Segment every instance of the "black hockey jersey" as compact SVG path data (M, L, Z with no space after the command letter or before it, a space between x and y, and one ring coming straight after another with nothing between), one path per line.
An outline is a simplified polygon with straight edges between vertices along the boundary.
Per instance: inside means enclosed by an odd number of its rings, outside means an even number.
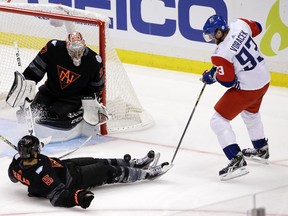
M90 48L86 47L79 66L75 66L66 48L66 42L58 40L50 40L39 52L33 61L28 66L23 73L26 79L33 80L38 83L44 76L47 72L47 79L44 85L45 85L53 96L64 98L73 98L88 95L95 92L98 93L102 90L104 86L103 65L101 57ZM41 93L41 86L39 90Z
M15 183L20 182L28 187L28 195L31 196L44 197L49 199L52 205L56 206L67 207L72 207L76 205L74 198L75 190L68 190L72 180L71 176L64 162L56 158L50 158L44 155L39 155L38 163L34 165L30 166L23 166L21 159L17 153L13 159L9 167L8 172L9 177L11 181Z

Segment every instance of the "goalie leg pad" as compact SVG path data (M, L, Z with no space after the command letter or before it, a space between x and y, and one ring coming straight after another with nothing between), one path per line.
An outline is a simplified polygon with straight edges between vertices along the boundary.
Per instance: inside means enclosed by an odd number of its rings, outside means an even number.
M97 125L101 125L105 123L111 118L107 111L105 106L101 103L99 103L97 99L94 97L83 97L81 101L82 101L82 104L84 112L83 118L88 124L96 126Z
M14 81L10 90L6 98L6 102L12 107L16 107L21 106L23 105L26 98L30 99L28 100L33 100L35 95L35 89L36 85L35 81L30 80L26 80L24 76L20 72L16 71L14 73Z

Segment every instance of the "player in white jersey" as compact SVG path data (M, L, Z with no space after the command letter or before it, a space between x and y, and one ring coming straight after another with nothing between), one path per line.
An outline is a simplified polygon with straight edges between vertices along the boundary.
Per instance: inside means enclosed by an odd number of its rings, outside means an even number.
M219 171L220 180L226 180L247 174L248 170L246 168L247 164L244 158L252 159L266 163L269 157L268 144L268 139L265 138L263 124L259 112L262 100L270 84L270 74L264 59L259 51L256 42L252 39L260 34L262 30L260 23L241 18L237 19L228 26L225 20L221 16L213 15L206 22L203 28L203 37L208 42L213 40L218 45L211 58L213 65L212 69L203 73L201 81L207 84L212 84L217 81L228 89L216 104L214 108L216 112L211 119L210 124L212 129L217 136L219 142L226 156L230 161L228 166ZM250 148L241 150L236 140L236 136L229 122L240 114L247 128L250 139L254 148Z

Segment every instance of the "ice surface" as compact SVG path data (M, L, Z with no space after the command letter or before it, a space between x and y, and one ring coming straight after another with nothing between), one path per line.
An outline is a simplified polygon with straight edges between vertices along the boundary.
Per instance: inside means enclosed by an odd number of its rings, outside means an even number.
M286 135L288 127L288 88L270 87L263 101L261 112L266 134L269 139L271 157L269 165L258 164L254 162L248 162L249 174L226 182L220 182L218 175L218 171L227 165L228 161L223 154L216 137L210 128L209 121L214 112L213 107L225 90L222 86L217 83L211 86L207 86L202 96L174 161L174 167L165 175L154 181L148 181L131 184L120 184L103 186L94 189L95 197L89 209L85 210L78 207L70 209L52 207L47 199L28 198L25 186L10 182L7 175L7 168L14 153L13 149L1 142L0 147L0 165L1 169L0 178L1 182L0 187L0 215L36 215L71 216L83 214L88 215L146 216L153 215L173 216L208 215L246 215L252 208L264 206L269 213L276 215L287 215L288 188L288 148ZM132 83L143 106L153 117L156 125L148 129L141 131L109 135L105 137L96 137L86 146L73 153L71 157L87 156L100 157L121 157L128 152L133 157L142 157L151 149L161 153L160 161L171 161L176 148L203 85L199 80L200 76L186 73L168 71L131 65L125 65ZM26 132L15 123L15 110L8 110L1 110L0 119L0 133L15 143ZM232 123L239 144L242 148L251 146L245 125L238 116ZM46 153L52 156L59 156L66 153L68 147L80 145L82 137L71 142L46 146Z

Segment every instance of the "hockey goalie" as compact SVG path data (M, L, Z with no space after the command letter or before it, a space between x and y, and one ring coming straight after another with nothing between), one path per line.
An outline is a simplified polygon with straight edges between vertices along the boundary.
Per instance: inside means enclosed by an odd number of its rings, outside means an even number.
M81 135L92 135L98 131L100 125L108 121L110 117L105 108L101 102L101 93L105 85L102 60L100 56L88 47L86 45L84 38L80 32L71 32L65 41L55 39L48 42L40 51L24 71L23 74L17 71L14 74L14 81L6 100L9 105L13 107L21 107L17 112L18 122L32 118L35 129L35 134L39 137L43 137L52 136L52 141L63 141L71 139ZM40 86L35 96L35 87L38 82ZM41 81L46 78L45 82L41 86ZM30 110L31 115L25 110Z

